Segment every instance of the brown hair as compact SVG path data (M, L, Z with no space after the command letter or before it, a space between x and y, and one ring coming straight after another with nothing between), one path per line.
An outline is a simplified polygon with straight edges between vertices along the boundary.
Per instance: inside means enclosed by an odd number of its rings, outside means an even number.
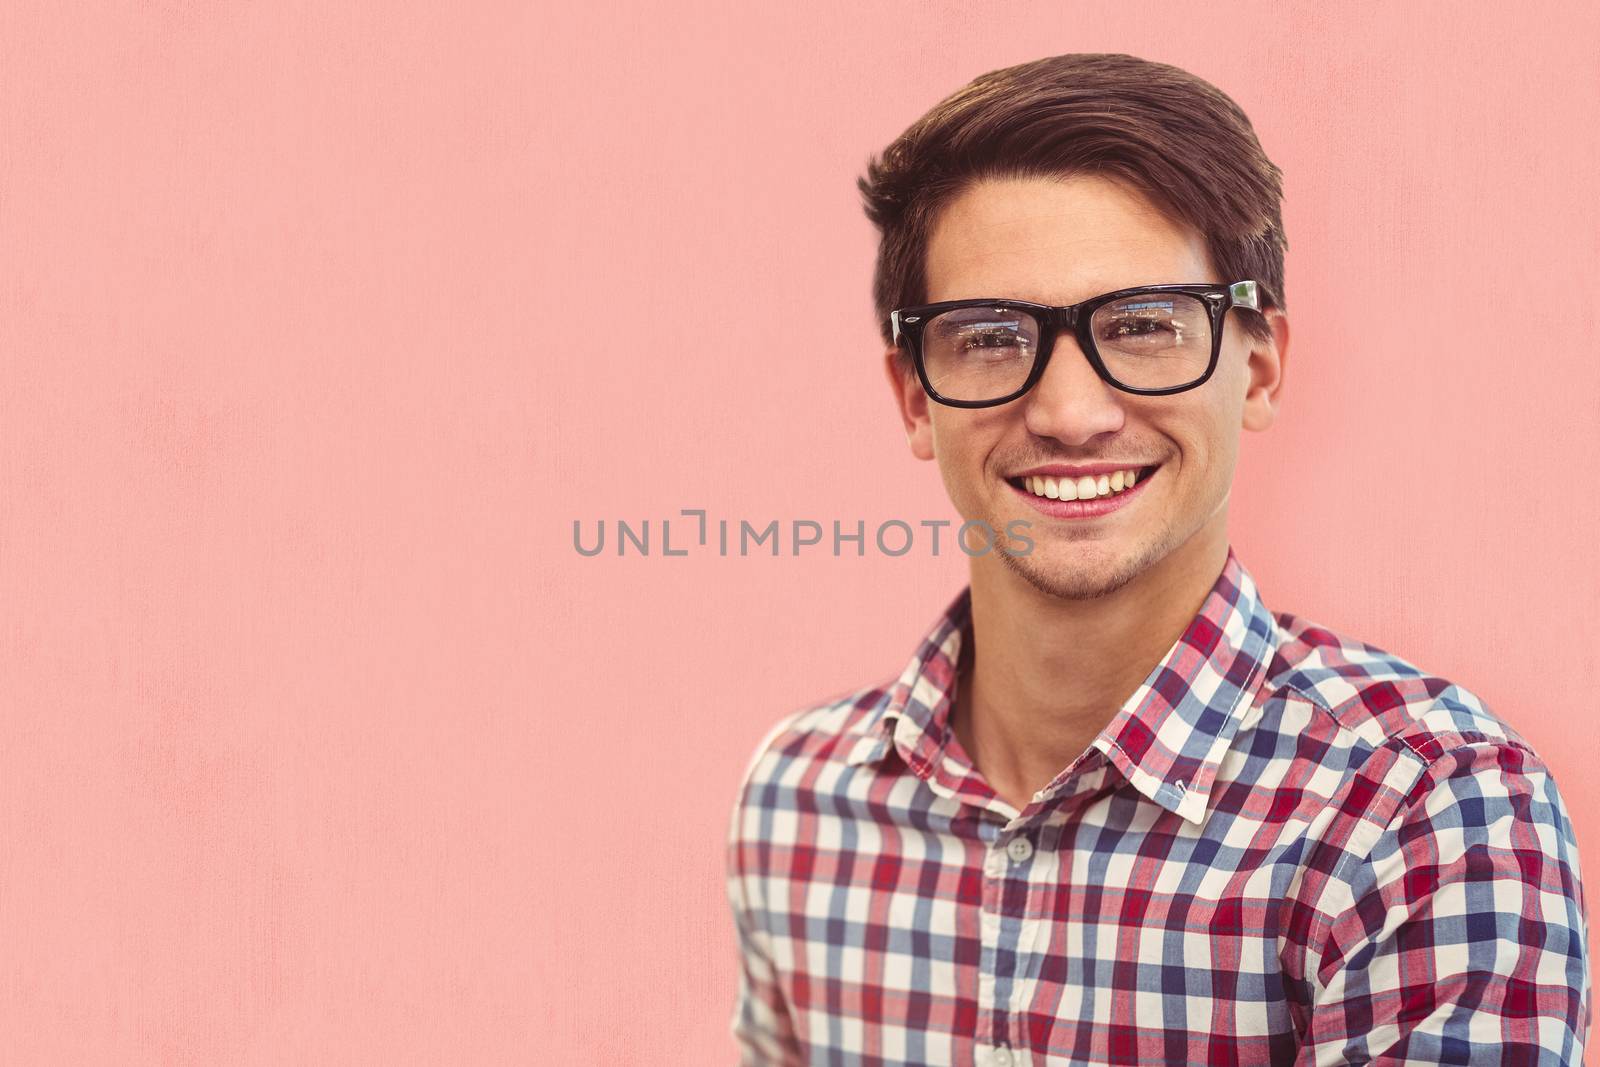
M1167 216L1200 231L1222 282L1256 279L1263 307L1284 308L1280 170L1266 157L1244 111L1217 87L1177 67L1123 54L1085 53L1049 57L982 74L935 106L870 162L858 183L866 214L881 234L872 292L885 344L893 342L887 316L893 309L927 302L925 256L937 213L967 187L984 178L1055 177L1088 172L1122 182L1146 196ZM1260 340L1271 336L1263 316L1246 314L1241 323Z

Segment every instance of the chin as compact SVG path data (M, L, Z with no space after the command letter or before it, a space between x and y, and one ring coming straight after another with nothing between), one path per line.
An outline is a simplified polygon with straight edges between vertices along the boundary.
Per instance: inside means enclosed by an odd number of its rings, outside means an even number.
M1142 550L1117 552L1104 543L1063 541L1043 542L1036 538L1033 552L1026 556L998 554L1004 566L1045 595L1067 600L1090 600L1112 595L1142 574L1162 553L1149 551L1149 546L1138 546Z

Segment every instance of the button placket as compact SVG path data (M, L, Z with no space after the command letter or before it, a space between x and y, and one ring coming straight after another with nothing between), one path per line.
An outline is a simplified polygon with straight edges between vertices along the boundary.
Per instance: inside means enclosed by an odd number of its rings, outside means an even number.
M985 862L985 873L992 879L1000 879L1005 873L1007 864L1005 854L998 849L990 852Z
M1027 833L1019 833L1002 846L997 843L990 846L984 865L988 879L984 889L985 910L980 923L985 944L984 969L980 976L980 993L988 1010L994 1012L997 1032L1007 1029L1007 1017L1014 1008L1012 998L1017 995L1015 965L1003 974L989 969L999 959L988 952L990 944L998 947L1007 920L1003 916L1004 901L1008 894L1027 891L1023 886L1010 882L1007 877L1011 868L1027 863L1035 853L1034 843ZM979 1062L1004 1067L1024 1067L1032 1061L1006 1044L997 1044L988 1050L987 1057L980 1053ZM1014 942L1020 931L1020 927L1011 930L1013 952L1019 952L1022 947ZM1019 870L1017 877L1026 882L1026 875ZM1021 923L1020 915L1013 921Z
M1003 842L1004 824L984 828L980 832L985 848L983 863L984 878L978 926L981 943L981 953L978 970L978 1000L985 1018L985 1030L992 1027L997 1033L1005 1028L1005 998L999 984L1010 977L999 969L1002 959L1003 923L1002 912L1006 892L1009 857ZM984 1050L981 1045L978 1051L978 1064L1002 1064L1006 1067L1017 1067L1014 1059L995 1059L995 1046Z

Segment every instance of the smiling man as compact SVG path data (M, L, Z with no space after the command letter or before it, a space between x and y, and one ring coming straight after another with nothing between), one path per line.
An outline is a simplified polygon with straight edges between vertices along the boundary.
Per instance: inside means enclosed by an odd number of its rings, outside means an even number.
M1269 429L1283 393L1288 350L1279 177L1238 106L1211 85L1173 67L1118 55L1064 55L989 73L936 106L872 163L860 186L881 238L875 296L887 346L884 365L913 456L937 462L956 510L999 531L1026 520L1031 551L973 554L970 578L896 677L784 717L757 746L732 816L728 884L743 962L733 1030L746 1064L1579 1063L1590 1020L1585 908L1571 823L1551 773L1525 739L1470 691L1378 648L1268 607L1228 538L1227 509L1241 431Z

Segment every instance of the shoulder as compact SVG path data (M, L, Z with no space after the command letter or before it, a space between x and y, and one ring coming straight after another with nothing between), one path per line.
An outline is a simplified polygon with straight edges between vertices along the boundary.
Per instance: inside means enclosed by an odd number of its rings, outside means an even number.
M837 805L826 803L824 794L841 789L850 754L864 741L888 705L892 687L887 683L864 687L785 714L766 729L747 761L732 808L727 837L727 868L731 897L737 908L760 912L773 893L781 892L784 874L792 863L806 862L794 853L804 841L817 839L822 822Z
M1314 705L1325 727L1341 737L1344 747L1367 749L1387 748L1407 754L1423 765L1431 764L1453 750L1474 747L1514 748L1537 760L1533 745L1510 723L1466 685L1424 669L1396 653L1336 631L1293 613L1276 613L1281 640L1266 677L1265 691L1274 697L1299 697Z
M1248 727L1255 735L1239 739L1231 774L1258 788L1285 789L1302 798L1301 811L1318 810L1317 836L1325 853L1314 858L1336 879L1350 877L1372 858L1382 838L1405 827L1492 824L1510 814L1518 833L1534 833L1576 857L1569 813L1550 767L1523 734L1465 684L1423 669L1395 653L1292 614L1278 613L1279 640ZM1500 825L1496 833L1512 833L1512 827Z
M1264 749L1295 752L1295 776L1317 794L1312 821L1319 827L1305 854L1306 876L1293 897L1304 909L1304 976L1326 996L1342 987L1384 989L1403 960L1420 971L1480 976L1489 970L1472 944L1502 938L1521 947L1519 970L1555 974L1559 985L1586 986L1586 911L1577 841L1568 809L1548 765L1524 735L1470 688L1389 651L1291 614L1276 614L1281 638L1264 686L1259 727L1280 732ZM1563 994L1552 1010L1572 1019L1589 1009Z
M782 782L794 785L808 779L829 762L843 763L859 743L866 739L886 709L890 699L891 683L886 682L861 687L787 713L768 727L747 760L741 784L741 801L748 800L752 787Z
M1298 616L1279 613L1281 640L1267 678L1264 726L1284 733L1278 740L1293 747L1302 770L1290 774L1324 782L1327 813L1323 842L1332 851L1319 859L1336 881L1386 880L1420 859L1400 848L1400 843L1447 837L1455 847L1535 848L1558 860L1576 882L1577 852L1570 815L1550 768L1526 737L1472 690L1378 646L1336 632ZM1383 861L1404 856L1406 862L1386 868ZM1347 885L1352 902L1360 896L1358 885Z

